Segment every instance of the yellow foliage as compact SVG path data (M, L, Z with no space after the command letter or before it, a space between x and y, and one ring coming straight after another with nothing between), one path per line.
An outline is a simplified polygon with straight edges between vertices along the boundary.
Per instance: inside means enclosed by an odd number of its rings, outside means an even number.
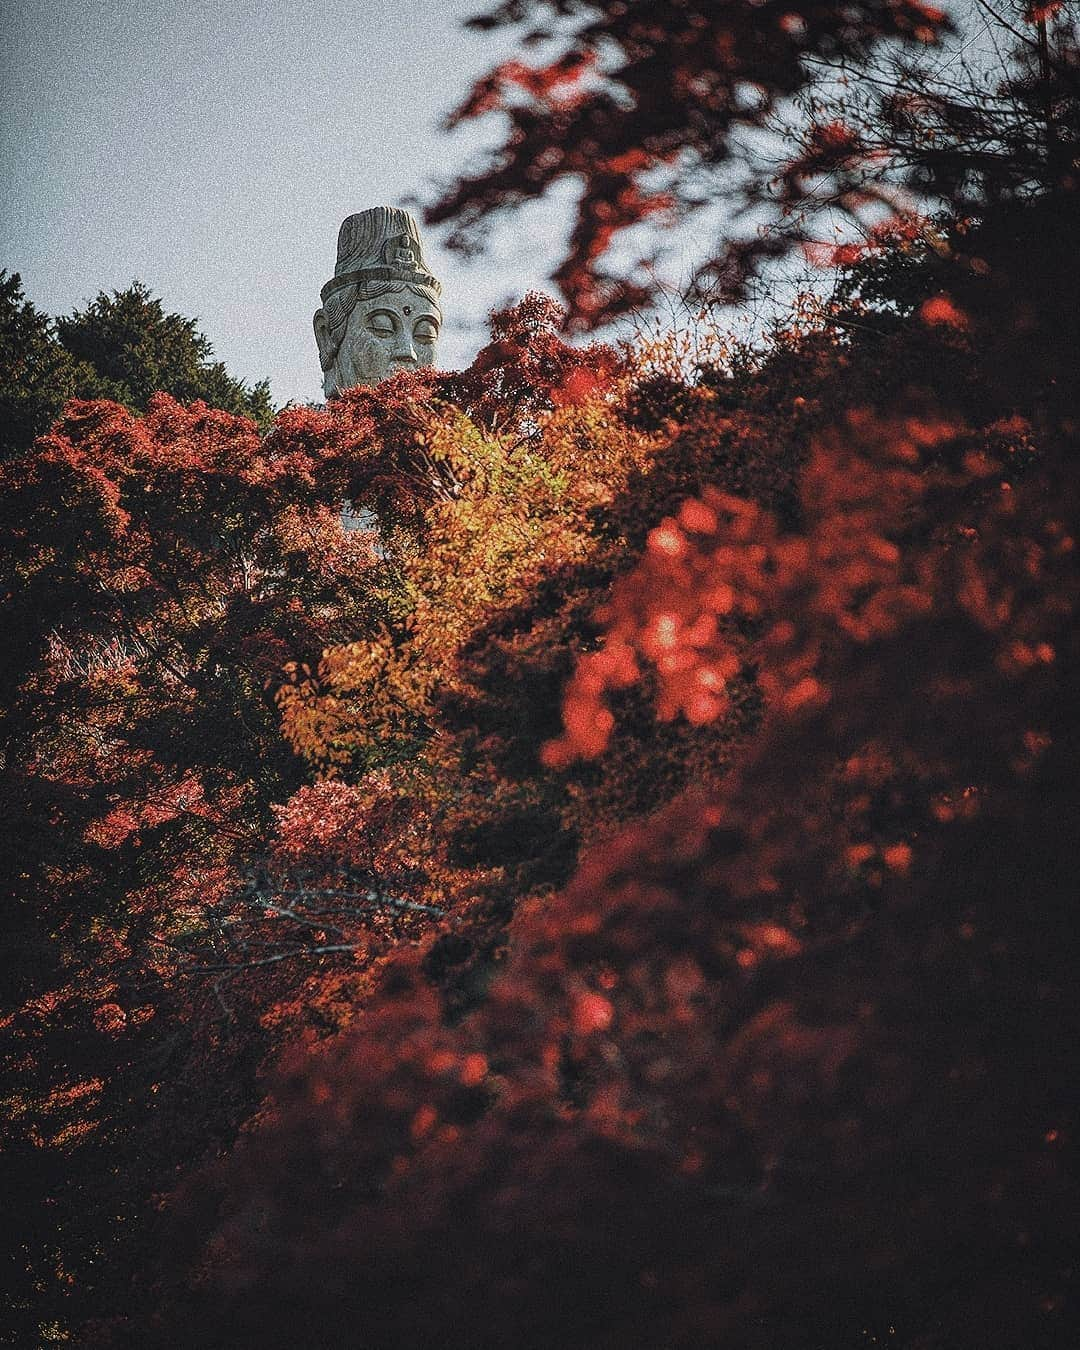
M631 430L612 412L610 387L602 397L540 415L526 434L485 431L459 409L449 406L428 411L413 454L430 467L434 499L415 538L396 527L386 533L387 554L402 572L401 623L386 623L375 636L327 649L317 674L295 673L277 695L285 733L296 750L329 775L360 757L370 763L393 758L393 744L428 739L433 733L430 716L432 694L453 686L455 654L472 633L493 615L529 600L540 578L587 560L598 544L588 513L610 502L625 485L630 471L644 467L656 439Z

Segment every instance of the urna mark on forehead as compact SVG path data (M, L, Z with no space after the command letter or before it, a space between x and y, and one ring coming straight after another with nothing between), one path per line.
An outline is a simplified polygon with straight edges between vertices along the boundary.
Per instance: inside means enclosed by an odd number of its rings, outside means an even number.
M368 316L374 316L381 312L385 312L412 325L423 319L435 325L437 330L442 325L442 313L438 305L423 296L417 296L409 292L396 294L391 292L366 297L361 294L357 299L356 308Z

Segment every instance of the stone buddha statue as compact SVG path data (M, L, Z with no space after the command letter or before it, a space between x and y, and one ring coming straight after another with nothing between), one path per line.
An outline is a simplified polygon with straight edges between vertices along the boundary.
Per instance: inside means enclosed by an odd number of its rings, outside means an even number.
M314 314L314 326L327 398L356 385L373 385L398 370L435 365L442 314L438 301L442 284L427 269L416 222L408 212L381 205L349 216L340 227L335 274L321 290L322 307Z

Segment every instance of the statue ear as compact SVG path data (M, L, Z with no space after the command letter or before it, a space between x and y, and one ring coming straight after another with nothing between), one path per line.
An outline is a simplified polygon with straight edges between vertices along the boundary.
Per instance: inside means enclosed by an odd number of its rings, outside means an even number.
M319 353L321 366L324 371L330 369L336 354L335 347L330 334L328 321L324 309L320 308L313 316L314 331Z

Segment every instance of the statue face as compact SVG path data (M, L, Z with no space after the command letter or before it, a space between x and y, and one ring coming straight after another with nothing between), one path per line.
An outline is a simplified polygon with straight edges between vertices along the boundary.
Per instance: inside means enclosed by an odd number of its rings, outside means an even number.
M369 300L359 299L350 313L343 338L332 368L334 390L360 385L373 385L399 370L435 365L440 324L439 315L430 302L410 292L385 295ZM332 392L327 381L327 393Z

